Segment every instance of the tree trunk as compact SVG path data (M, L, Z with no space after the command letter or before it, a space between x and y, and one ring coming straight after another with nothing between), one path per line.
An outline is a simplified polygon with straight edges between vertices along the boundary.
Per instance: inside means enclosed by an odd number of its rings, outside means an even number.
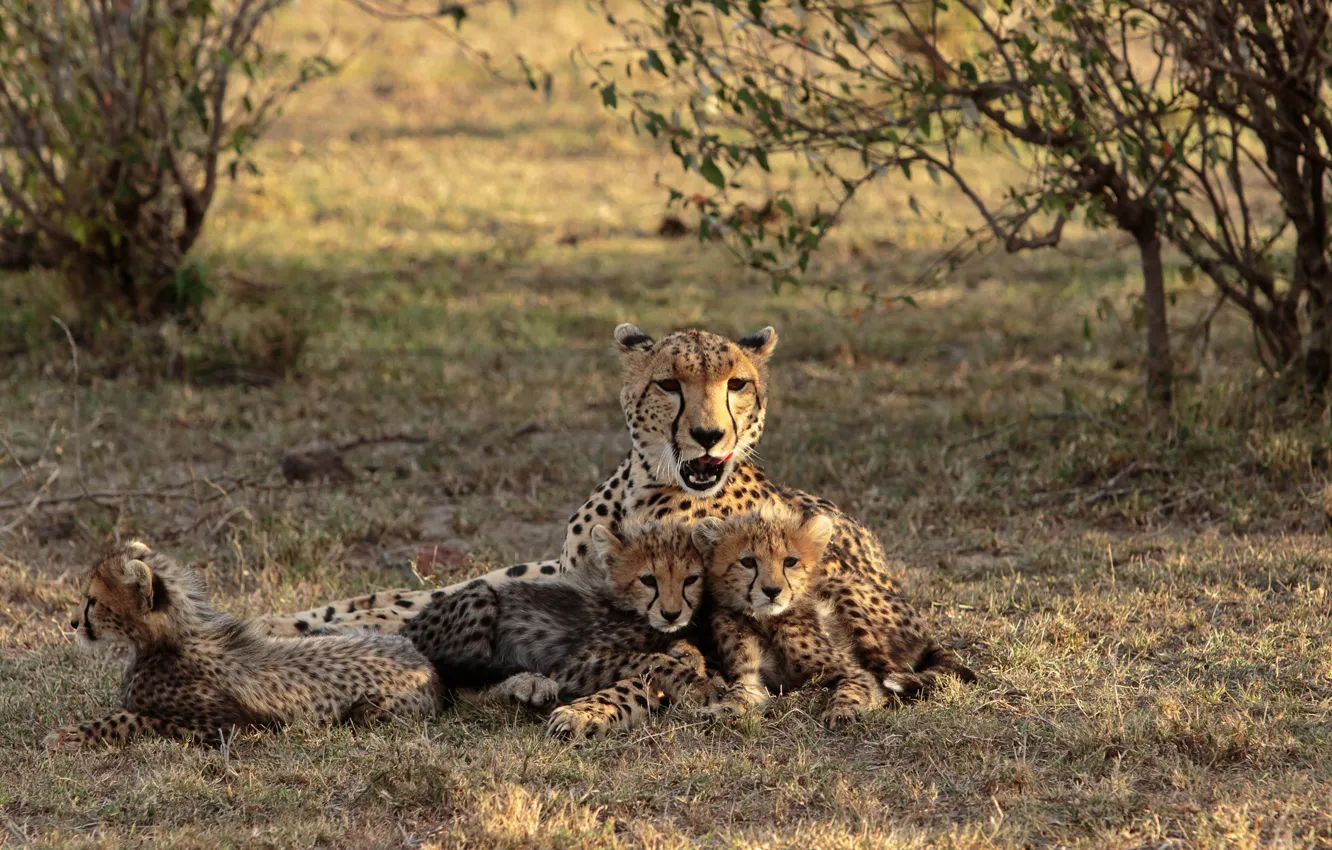
M1150 226L1139 227L1134 234L1140 253L1144 287L1143 292L1147 340L1147 352L1144 367L1146 378L1148 399L1157 409L1169 417L1173 394L1173 369L1171 357L1161 250L1161 240L1157 231L1155 215L1150 215Z

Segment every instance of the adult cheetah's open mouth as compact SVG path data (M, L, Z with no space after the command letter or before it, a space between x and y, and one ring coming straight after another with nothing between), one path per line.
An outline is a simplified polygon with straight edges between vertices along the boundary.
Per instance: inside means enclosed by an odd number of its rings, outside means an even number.
M727 463L732 455L728 454L724 457L716 457L705 455L682 463L679 468L680 479L688 489L701 492L714 488L722 479L726 473Z

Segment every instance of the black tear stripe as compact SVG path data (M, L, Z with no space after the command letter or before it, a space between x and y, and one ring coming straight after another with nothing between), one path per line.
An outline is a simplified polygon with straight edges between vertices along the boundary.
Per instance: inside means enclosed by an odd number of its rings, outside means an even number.
M682 388L677 397L679 402L677 412L672 422L670 436L670 441L673 454L673 459L679 459L682 453L679 448L677 440L678 430L678 426L681 419L685 408L685 402Z
M89 613L92 606L92 601L90 598L85 604L84 615L83 619L84 627L88 640L93 641L97 639L90 619Z
M726 408L732 424L732 431L733 437L737 445L740 437L737 424L731 407L730 398L730 392L728 388L726 395Z

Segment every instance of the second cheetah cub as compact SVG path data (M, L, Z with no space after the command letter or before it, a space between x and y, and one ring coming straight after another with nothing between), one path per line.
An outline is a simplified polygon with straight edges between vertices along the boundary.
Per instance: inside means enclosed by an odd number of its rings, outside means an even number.
M830 729L843 726L882 702L882 694L873 676L856 662L850 641L840 634L827 604L816 599L809 589L823 575L820 566L833 529L831 520L821 514L806 518L793 508L772 505L760 511L726 519L706 518L694 526L694 540L708 555L707 588L713 607L711 625L723 671L731 686L722 699L708 710L718 713L740 713L762 706L768 699L768 688L791 689L816 680L833 689L821 718Z
M56 729L45 739L48 749L76 748L96 743L122 743L150 734L216 745L229 729L279 726L296 721L324 722L363 721L386 715L429 715L438 710L442 694L434 668L406 639L396 635L358 634L325 635L299 639L270 638L259 627L213 608L198 574L136 540L112 552L89 572L80 616L72 624L83 644L114 643L128 646L132 655L122 686L119 708L99 719Z

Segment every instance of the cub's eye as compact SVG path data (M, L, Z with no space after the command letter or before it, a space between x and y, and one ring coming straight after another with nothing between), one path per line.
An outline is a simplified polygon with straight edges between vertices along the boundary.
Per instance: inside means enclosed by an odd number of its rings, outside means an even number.
M679 392L681 386L678 380L671 378L656 381L657 386L663 390L672 393Z
M689 575L684 579L683 584L685 586L690 586L698 582L701 576L695 575Z
M751 556L742 558L740 562L743 566L751 570L757 570L758 566L757 560Z
M639 577L640 582L644 585L651 588L656 588L657 582L654 576L650 574L646 574Z
M728 380L727 385L728 389L733 392L737 392L742 390L750 384L750 380L739 378L732 378Z
M784 567L788 569L798 566L799 562L798 558L794 557L787 557L784 562Z
M96 605L98 601L94 598L88 597L87 603L89 608L97 606Z

